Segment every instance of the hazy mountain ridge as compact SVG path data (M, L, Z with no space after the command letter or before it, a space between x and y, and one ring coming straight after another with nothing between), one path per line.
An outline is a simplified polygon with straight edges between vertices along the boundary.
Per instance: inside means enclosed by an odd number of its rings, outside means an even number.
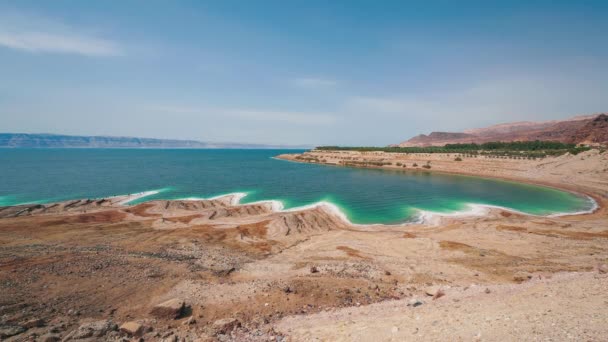
M519 122L499 124L483 128L470 129L461 133L451 132L433 132L428 135L422 134L414 137L397 145L403 147L442 146L446 144L463 143L481 143L493 141L519 141L542 140L558 141L566 143L603 144L608 143L608 114L595 114L593 115L579 116L564 120L557 120L542 122Z
M229 148L258 149L285 148L307 148L303 146L269 145L259 144L233 143L215 143L190 140L162 139L149 138L129 137L97 136L79 136L47 134L7 133L0 133L0 148L191 148L195 149L212 148Z

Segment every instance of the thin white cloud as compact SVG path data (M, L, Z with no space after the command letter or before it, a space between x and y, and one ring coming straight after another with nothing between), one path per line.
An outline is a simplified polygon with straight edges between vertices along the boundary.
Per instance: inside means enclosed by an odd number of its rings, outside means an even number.
M21 14L10 13L0 15L0 47L13 49L37 53L50 53L73 54L88 56L119 56L125 53L122 47L116 42L106 39L83 33L83 29L71 27L65 24L36 16L28 16Z
M179 106L167 105L157 105L153 106L147 106L143 108L146 111L160 112L164 113L183 114L202 114L209 111L209 109L200 108L192 107Z
M397 114L406 112L415 109L426 108L432 104L430 103L418 100L401 98L380 97L376 97L356 96L358 97L353 97L347 100L345 105L348 110L361 111L366 111L372 114Z
M314 125L326 125L331 124L336 120L333 116L326 114L315 113L297 112L275 111L242 110L241 110L230 110L225 112L226 114L248 120L263 121L285 122L293 124Z
M291 80L291 84L298 87L315 89L333 87L339 83L337 81L330 79L315 77L303 77L301 78L296 78Z
M285 111L273 111L254 109L243 109L221 108L173 106L160 105L162 106L145 107L145 109L150 111L161 112L169 114L196 116L213 115L229 117L242 120L285 123L303 125L328 125L332 124L336 121L335 117L328 113L303 112Z
M414 93L381 97L369 96L355 96L346 100L342 107L342 111L348 113L361 122L367 122L371 125L381 117L392 122L405 124L402 129L417 127L423 131L438 130L454 131L504 122L521 121L537 121L564 118L580 114L594 113L605 109L608 103L602 95L608 88L600 83L589 79L580 80L555 76L511 76L478 82L467 87L429 94L418 94Z

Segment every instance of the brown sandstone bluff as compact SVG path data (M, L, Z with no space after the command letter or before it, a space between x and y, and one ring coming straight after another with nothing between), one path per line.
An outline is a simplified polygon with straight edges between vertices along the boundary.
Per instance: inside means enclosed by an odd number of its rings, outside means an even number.
M608 113L595 114L579 116L564 120L557 120L542 122L516 122L500 124L487 127L467 130L463 132L433 132L428 135L421 134L401 143L395 146L408 147L442 146L446 144L467 143L480 143L500 141L524 141L545 140L579 144L608 144Z
M444 218L432 224L353 226L327 207L320 206L298 211L280 212L271 202L239 205L231 195L211 200L183 201L153 201L135 205L124 204L131 198L113 198L0 208L0 340L5 341L267 341L327 341L476 340L499 341L534 340L603 340L608 334L608 221L606 207L608 188L608 153L593 151L533 161L473 158L456 161L453 155L395 155L383 153L329 152L304 152L305 161L292 154L280 157L289 160L344 165L344 161L375 161L384 163L382 168L407 172L429 172L420 166L430 164L430 172L452 172L507 178L555 186L592 195L601 207L592 214L557 217L528 216L494 209L485 216Z

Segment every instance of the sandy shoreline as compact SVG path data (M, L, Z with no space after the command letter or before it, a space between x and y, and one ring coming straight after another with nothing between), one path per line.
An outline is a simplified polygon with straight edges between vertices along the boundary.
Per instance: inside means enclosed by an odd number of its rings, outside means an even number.
M420 163L418 167L403 168L391 166L370 166L342 165L340 161L336 161L334 155L337 153L358 158L362 161L374 161L381 160L395 163L404 161L402 153L369 152L335 151L328 152L312 150L301 154L282 154L274 158L292 162L321 164L331 166L342 166L360 168L369 168L391 170L397 170L407 172L423 172L477 177L542 186L570 192L579 195L588 196L594 200L597 208L591 212L581 214L591 214L597 211L604 211L608 198L608 175L603 174L604 181L601 187L580 186L574 182L564 182L562 177L552 180L543 179L550 170L544 169L534 170L538 173L533 177L529 175L510 175L506 173L495 173L488 172L487 168L476 168L476 158L466 158L458 163L452 159L458 154L433 154L432 157L446 164L442 168L438 169L433 166L429 169L422 168L423 160L430 159L429 154L419 158L416 154L408 154L415 156L412 161ZM577 163L580 157L593 158L593 163L588 162L579 164L591 164L587 169L602 172L608 172L608 154L601 154L597 151L593 150L576 156L549 157L536 161L511 160L507 161L497 160L500 164L494 166L499 166L513 164L526 170L543 164L556 162ZM322 162L314 162L304 159L296 159L300 156L310 156ZM578 179L590 176L586 173L576 178ZM496 160L488 160L491 163ZM594 165L602 163L602 166Z

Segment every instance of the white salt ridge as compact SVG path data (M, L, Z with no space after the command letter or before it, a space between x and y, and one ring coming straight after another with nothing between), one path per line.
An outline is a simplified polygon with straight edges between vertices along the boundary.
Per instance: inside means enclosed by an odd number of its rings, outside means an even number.
M540 215L530 214L510 208L500 206L484 204L470 203L465 205L469 208L464 210L444 213L445 212L438 212L418 209L418 218L415 222L422 224L429 224L436 225L440 223L442 217L476 217L488 215L491 209L497 209L522 215L537 217L555 217L588 214L595 212L600 207L592 197L587 196L588 199L591 205L591 209L574 212L564 212L546 215Z
M575 212L569 212L559 213L548 215L548 217L554 217L565 216L574 215L589 214L594 212L599 209L599 205L598 204L592 197L587 196L592 206L592 208L588 210Z
M138 193L126 195L114 196L108 198L126 197L125 199L117 203L120 205L125 205L131 202L141 198L146 197L160 193L163 190L149 190L151 191L146 191Z
M353 226L371 226L382 225L380 224L360 224L352 223L341 209L331 202L323 201L318 202L298 207L288 209L284 209L284 204L278 200L264 200L247 203L240 203L240 200L248 194L245 193L231 193L208 198L196 198L198 201L203 199L208 200L217 199L228 196L233 196L231 205L240 205L265 204L270 204L272 212L295 212L318 208L321 208L346 223ZM401 224L402 225L406 225L406 223Z
M592 213L599 208L597 203L593 198L587 197L592 205L591 209L583 211L559 213L548 215L536 215L523 212L513 209L500 206L484 204L470 203L466 204L467 209L451 212L439 212L417 209L416 219L412 221L396 224L390 226L405 226L415 224L436 225L440 223L442 218L449 217L478 217L488 215L491 209L498 209L523 215L539 217L552 217L585 214ZM303 211L311 209L320 208L337 217L347 224L354 226L363 226L367 227L374 226L380 226L384 224L358 224L351 222L343 211L336 205L330 202L322 201L298 207L288 209L284 209L284 204L278 200L264 200L241 204L241 199L248 195L247 193L237 192L207 198L191 197L182 200L211 200L231 196L231 205L270 204L272 212L292 212Z

